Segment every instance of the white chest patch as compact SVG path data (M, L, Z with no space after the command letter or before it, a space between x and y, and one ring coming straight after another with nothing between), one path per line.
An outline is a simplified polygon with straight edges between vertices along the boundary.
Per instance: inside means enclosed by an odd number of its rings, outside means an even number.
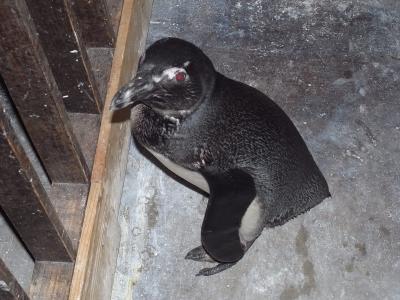
M209 193L209 187L207 182L203 176L199 173L194 171L189 170L178 165L167 158L161 154L158 153L146 147L147 150L158 160L167 168L178 176L182 178L204 191L208 193Z

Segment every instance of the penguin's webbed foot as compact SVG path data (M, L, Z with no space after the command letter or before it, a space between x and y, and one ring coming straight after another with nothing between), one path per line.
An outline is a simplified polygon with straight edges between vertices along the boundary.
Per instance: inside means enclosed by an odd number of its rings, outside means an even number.
M199 246L189 251L185 257L185 259L188 259L200 262L217 262L209 256L203 247L204 246ZM204 268L199 271L196 275L197 276L210 276L221 272L231 267L237 263L235 262L233 263L218 263L216 266L208 268Z
M220 263L217 265L213 267L209 268L204 268L199 271L196 275L197 276L208 276L216 274L221 272L229 268L230 268L236 264L236 262L232 263Z
M199 246L189 251L185 257L185 259L188 259L196 261L205 262L215 262L207 253L204 249L203 246Z

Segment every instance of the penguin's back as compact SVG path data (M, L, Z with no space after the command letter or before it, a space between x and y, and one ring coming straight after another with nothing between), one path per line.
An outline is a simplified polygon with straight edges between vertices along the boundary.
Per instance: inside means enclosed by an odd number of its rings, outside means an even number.
M220 157L216 159L221 168L237 168L242 169L249 173L254 179L259 197L264 200L267 211L267 222L271 225L281 224L315 206L325 198L330 196L328 186L324 177L316 164L303 139L292 122L283 110L274 102L261 92L245 84L227 78L219 74L216 82L214 95L206 106L204 127L207 132L209 144Z

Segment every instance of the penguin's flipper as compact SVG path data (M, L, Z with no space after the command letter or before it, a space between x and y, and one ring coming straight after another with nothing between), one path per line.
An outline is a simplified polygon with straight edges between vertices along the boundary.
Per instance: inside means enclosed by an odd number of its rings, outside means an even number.
M210 187L210 196L201 231L202 241L202 245L210 256L215 260L222 263L231 263L236 262L241 259L245 252L245 246L240 243L239 231L242 218L245 214L247 209L256 196L256 191L253 179L250 175L241 170L234 169L223 173L202 172Z

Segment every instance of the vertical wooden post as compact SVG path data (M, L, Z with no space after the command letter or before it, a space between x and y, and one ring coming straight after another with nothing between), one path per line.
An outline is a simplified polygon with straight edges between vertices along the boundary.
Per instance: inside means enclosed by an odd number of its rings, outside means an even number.
M90 189L74 273L69 299L73 300L110 299L119 246L120 236L118 221L119 206L126 166L130 137L130 128L129 115L125 117L125 121L117 122L113 121L113 115L108 109L112 98L119 88L130 79L137 67L139 56L144 50L152 4L151 0L125 0L123 7L110 79L102 121L97 149L94 164Z
M82 154L71 128L60 93L43 50L39 42L38 36L24 0L1 0L0 5L0 66L1 74L26 129L43 164L51 180L55 182L75 182L84 183L88 181L89 172Z

